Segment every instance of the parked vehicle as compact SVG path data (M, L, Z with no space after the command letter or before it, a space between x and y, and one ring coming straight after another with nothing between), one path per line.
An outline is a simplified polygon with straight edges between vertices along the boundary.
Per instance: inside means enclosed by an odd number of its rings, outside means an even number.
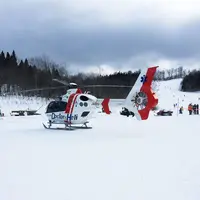
M119 113L122 115L124 115L128 117L131 115L133 117L134 117L134 113L133 112L128 110L127 108L123 107L121 112Z
M158 116L172 116L173 112L173 111L163 109L159 111L155 114Z

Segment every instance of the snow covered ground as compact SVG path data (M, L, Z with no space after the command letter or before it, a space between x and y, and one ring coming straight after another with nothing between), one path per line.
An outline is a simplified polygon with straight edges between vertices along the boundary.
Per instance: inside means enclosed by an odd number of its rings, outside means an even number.
M176 115L176 108L174 110L175 114L170 117L155 117L152 112L148 121L138 121L134 118L119 115L119 109L116 105L114 111L110 116L101 113L91 120L92 129L88 130L78 130L69 132L56 130L45 130L40 122L47 120L44 115L38 116L14 117L8 116L0 120L0 199L5 200L42 200L46 199L51 200L112 200L131 200L135 199L140 200L199 200L200 196L200 137L199 126L200 116L189 116L186 109L183 115ZM178 98L182 105L187 108L187 102L198 103L199 93L182 93L177 90L180 80L172 80L174 81L161 82L158 94L160 107L173 109L173 104L177 102ZM38 101L32 100L30 104L38 108L43 105L44 100ZM9 103L12 100L4 100L10 105L6 108L8 113L11 106L15 107L15 103ZM21 102L21 106L26 104Z

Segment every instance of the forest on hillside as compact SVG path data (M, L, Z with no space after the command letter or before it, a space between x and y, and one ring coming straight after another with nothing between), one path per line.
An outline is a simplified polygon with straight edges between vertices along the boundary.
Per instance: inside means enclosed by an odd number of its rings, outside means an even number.
M52 80L55 79L64 80L68 82L74 82L78 84L83 90L88 90L95 95L100 98L106 97L108 96L112 98L123 98L127 95L130 90L130 86L134 85L137 78L141 71L116 72L108 75L79 73L75 75L71 75L66 68L61 66L50 59L50 58L44 56L21 60L17 58L15 51L11 52L3 52L3 50L0 54L0 79L1 95L16 94L30 95L34 95L46 97L56 97L65 92L67 88L61 84ZM189 76L187 72L183 70L183 67L180 67L167 70L158 70L155 76L155 81L167 80L186 77ZM90 87L85 85L122 85L125 87L100 87L94 86Z
M192 71L185 76L184 77L181 83L181 90L185 92L191 92L200 91L200 70L194 70Z

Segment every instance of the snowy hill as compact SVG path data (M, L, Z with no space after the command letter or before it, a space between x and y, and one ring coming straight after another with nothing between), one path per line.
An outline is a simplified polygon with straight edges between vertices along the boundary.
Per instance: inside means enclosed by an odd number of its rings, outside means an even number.
M174 80L164 81L159 84L159 90L157 94L157 95L159 99L159 107L168 109L172 109L174 108L173 105L178 103L179 107L183 106L185 111L186 109L187 111L188 105L189 103L196 104L200 103L200 92L183 92L179 90L182 79L176 79Z
M200 147L200 141L199 124L200 116L196 115L189 116L186 110L183 115L174 115L170 117L155 117L152 113L147 121L138 121L134 118L121 116L118 112L120 101L111 104L116 109L111 115L97 114L95 118L90 121L94 129L86 130L78 130L70 132L55 130L46 130L40 123L46 119L44 115L38 116L14 117L9 116L0 120L0 199L5 200L42 200L46 199L51 200L133 200L199 200L200 196L200 161L199 157ZM198 103L198 93L183 93L178 90L180 80L161 82L158 93L159 99L159 106L166 108L173 108L173 104L177 102L178 96L181 103L187 107L188 102ZM24 107L31 106L37 108L45 102L41 99L29 99L30 103L26 98L26 101L17 101L17 105ZM16 99L4 99L1 106L9 110L11 106L16 106Z

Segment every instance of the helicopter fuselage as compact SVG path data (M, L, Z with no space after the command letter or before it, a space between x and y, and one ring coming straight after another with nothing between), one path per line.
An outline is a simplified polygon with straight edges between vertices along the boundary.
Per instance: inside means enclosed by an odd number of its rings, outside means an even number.
M95 111L96 107L97 98L94 96L89 94L77 93L73 93L68 96L67 101L62 101L64 100L58 101L53 101L48 104L46 112L49 121L53 124L82 124L86 123L90 119L91 119Z

